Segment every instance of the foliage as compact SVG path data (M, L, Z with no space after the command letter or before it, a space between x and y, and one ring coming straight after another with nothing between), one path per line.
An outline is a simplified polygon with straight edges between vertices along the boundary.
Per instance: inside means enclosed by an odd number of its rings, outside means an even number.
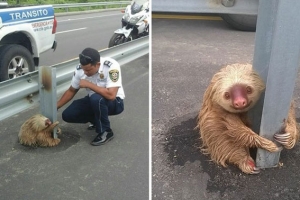
M80 3L95 2L99 2L116 1L122 1L120 0L7 0L8 4L11 5L39 5L44 4L42 5L49 4L56 4L73 3Z
M118 1L123 1L121 0L7 0L9 6L10 5L26 6L29 5L47 5L60 4L79 3L98 2ZM55 9L55 13L62 12L83 11L86 10L104 9L111 8L121 8L121 5L112 5L110 6L99 6L87 7L71 8L67 8Z

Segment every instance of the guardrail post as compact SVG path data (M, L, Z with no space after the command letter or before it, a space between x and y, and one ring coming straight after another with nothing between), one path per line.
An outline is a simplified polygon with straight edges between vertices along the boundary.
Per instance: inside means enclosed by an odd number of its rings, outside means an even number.
M300 18L299 12L300 8L300 1L293 1L293 2L282 0L273 0L271 1L259 1L259 5L257 27L255 38L255 48L253 65L255 69L265 81L266 85L266 90L255 110L252 114L254 115L253 130L259 133L263 137L267 138L274 141L273 134L280 130L288 113L299 66L300 46L300 27L296 25L299 24ZM258 148L256 163L259 168L268 168L276 166L279 162L280 152L272 153Z
M57 105L56 80L56 68L54 68L47 66L41 66L43 67L39 67L39 88L40 106L41 114L49 118L52 122L57 121ZM57 139L57 129L55 128L53 133L53 137Z

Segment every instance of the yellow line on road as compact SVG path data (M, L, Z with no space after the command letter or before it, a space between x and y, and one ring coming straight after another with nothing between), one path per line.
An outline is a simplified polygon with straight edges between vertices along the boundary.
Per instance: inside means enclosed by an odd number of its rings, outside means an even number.
M205 20L222 20L222 18L218 16L205 16L189 15L176 15L160 14L152 14L152 18L161 19L188 19Z

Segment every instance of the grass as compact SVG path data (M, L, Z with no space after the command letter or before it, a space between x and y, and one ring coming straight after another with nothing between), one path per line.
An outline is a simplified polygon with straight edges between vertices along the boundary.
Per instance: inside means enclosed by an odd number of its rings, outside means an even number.
M61 4L80 3L100 2L120 1L122 0L8 0L8 5L28 6L29 5L46 5ZM120 4L120 5L100 6L87 7L69 8L65 8L55 9L55 13L68 12L80 11L91 10L101 9L116 8L122 8L126 6Z

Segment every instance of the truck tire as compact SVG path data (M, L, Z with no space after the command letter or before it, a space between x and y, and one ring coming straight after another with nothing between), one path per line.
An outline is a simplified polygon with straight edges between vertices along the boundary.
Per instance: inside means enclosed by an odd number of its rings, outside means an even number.
M28 49L21 45L14 44L10 44L8 45L4 45L0 47L0 82L20 76L28 72L34 71L35 67L32 55Z
M253 15L249 15L233 14L222 14L221 16L223 20L233 28L238 30L245 31L256 31L256 26L257 16Z

